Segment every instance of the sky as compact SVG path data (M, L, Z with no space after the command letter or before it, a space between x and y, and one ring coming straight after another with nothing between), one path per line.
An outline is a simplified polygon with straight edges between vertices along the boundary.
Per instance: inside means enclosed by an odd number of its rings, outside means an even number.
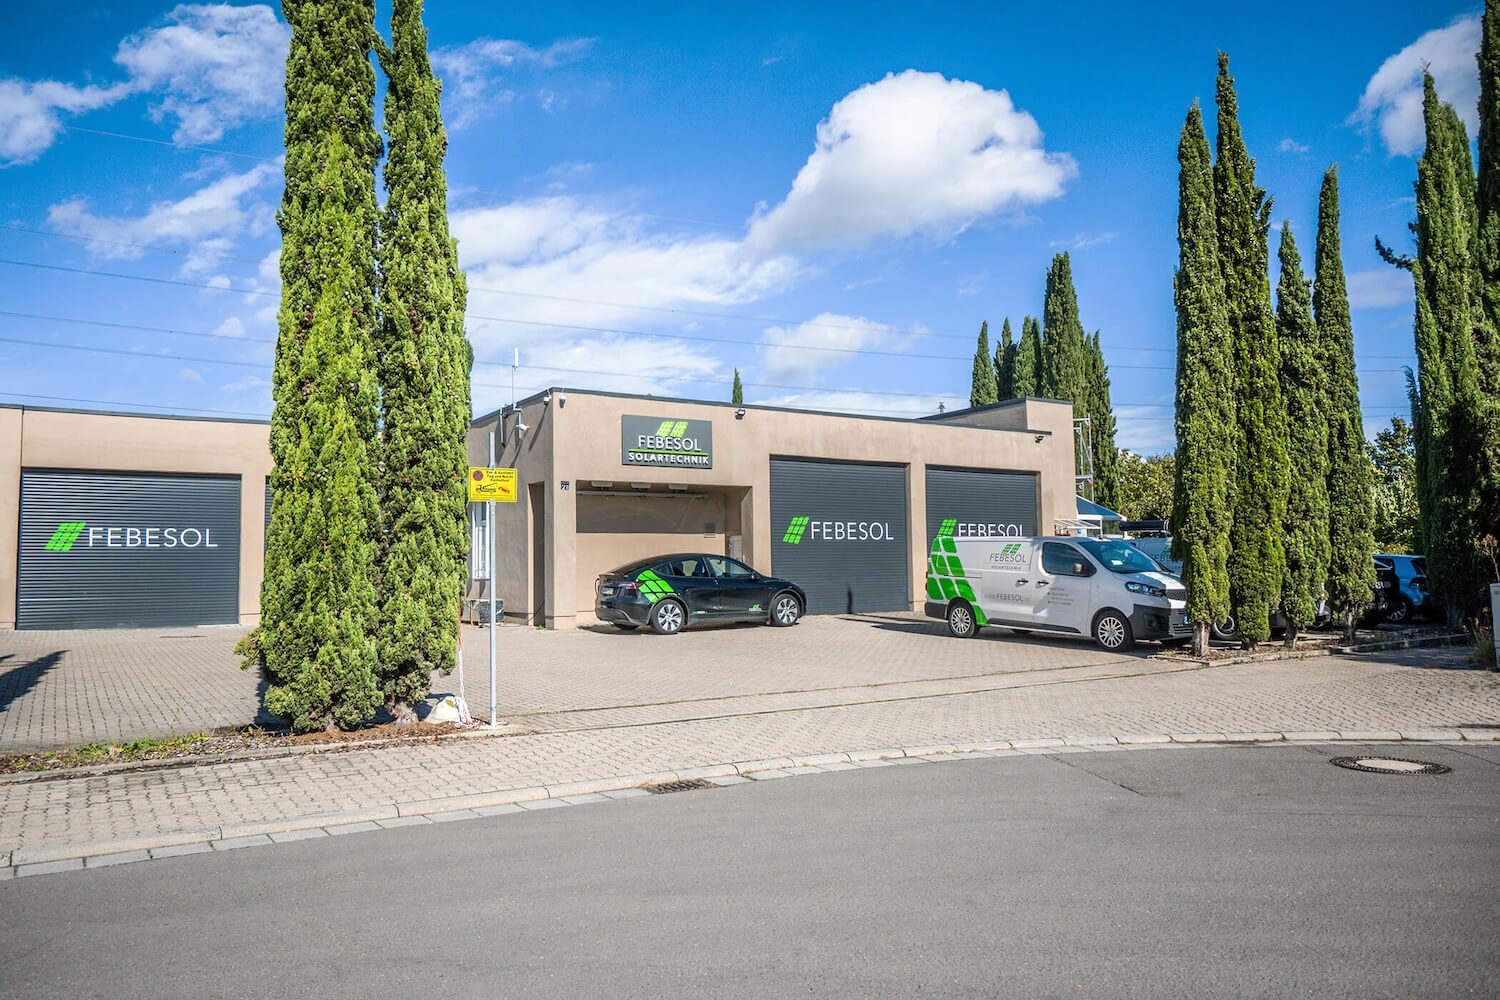
M434 66L444 82L450 221L468 279L475 413L552 385L726 401L738 368L747 402L912 417L966 405L976 334L1041 312L1046 270L1054 254L1069 251L1085 329L1101 332L1122 445L1147 455L1172 450L1178 138L1190 102L1202 100L1211 140L1217 50L1231 54L1245 138L1274 205L1273 226L1289 221L1310 270L1320 181L1329 164L1340 168L1343 241L1367 434L1407 411L1403 366L1413 365L1411 279L1374 254L1374 237L1409 250L1423 64L1472 129L1476 122L1478 5L1433 3L1298 4L1269 21L1229 4L863 4L513 4L429 2L426 17ZM17 0L0 41L0 403L215 416L268 417L276 305L284 58L289 32L276 6L115 3L95 7ZM388 32L389 3L380 2L376 22Z

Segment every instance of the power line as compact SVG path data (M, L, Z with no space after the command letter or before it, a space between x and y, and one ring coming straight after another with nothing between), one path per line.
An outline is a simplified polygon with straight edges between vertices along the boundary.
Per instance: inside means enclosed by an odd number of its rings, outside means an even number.
M102 400L76 397L23 393L0 390L0 396L22 399L38 399L50 401L93 404L95 405L132 407L224 415L265 419L267 414L256 412L198 408L113 400Z
M904 330L880 325L843 322L798 321L777 316L761 316L668 306L644 306L638 303L624 303L596 298L579 298L568 295L548 295L541 292L526 292L503 288L486 288L482 285L467 285L468 291L571 304L607 307L611 309L633 309L674 315L748 322L770 322L787 327L858 331L908 337L929 337L933 339L970 341L978 338L968 334L946 333L930 330ZM282 293L266 289L240 288L204 282L193 282L82 268L71 268L31 261L14 261L0 258L0 264L9 264L18 267L36 267L118 279L162 283L212 291L232 291L250 295L278 295ZM79 235L68 232L50 232L43 229L28 229L23 226L0 225L5 231L82 241L183 256L188 254L171 247ZM571 330L586 330L601 333L624 333L633 336L672 336L672 334L653 334L635 330L613 330L609 328L564 324L546 324L542 322L468 313L469 318L534 325L553 325ZM852 348L842 349L853 354L883 354L898 357L924 357L947 361L966 361L972 358L954 358L937 355L916 355L899 352L860 351ZM1102 343L1112 351L1137 351L1155 354L1176 354L1176 348L1149 348L1111 343ZM1366 354L1360 356L1366 360L1412 361L1412 354ZM1143 364L1110 364L1110 367L1168 372L1174 367ZM207 255L259 265L261 259L211 252ZM702 340L711 343L742 343L741 340L713 340L706 337L689 337L678 334L680 340ZM812 346L783 344L787 348L832 350L841 348L816 348Z
M189 151L241 158L265 162L273 162L281 157L267 156L200 146L179 144L175 142L147 137L64 124L60 126L67 131L97 136L128 140L168 147L180 151Z

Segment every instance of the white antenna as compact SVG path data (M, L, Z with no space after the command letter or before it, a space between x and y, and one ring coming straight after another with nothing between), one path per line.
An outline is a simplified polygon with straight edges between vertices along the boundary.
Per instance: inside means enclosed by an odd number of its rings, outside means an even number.
M515 381L516 373L519 367L519 348L513 348L513 363L511 367L511 409L514 410L516 398L515 395Z

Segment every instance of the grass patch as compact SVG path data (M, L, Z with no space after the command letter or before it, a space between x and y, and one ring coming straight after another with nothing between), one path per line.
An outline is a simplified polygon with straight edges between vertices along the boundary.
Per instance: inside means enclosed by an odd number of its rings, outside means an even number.
M0 773L15 773L29 771L42 771L91 765L161 759L169 758L191 752L194 746L211 739L206 733L196 733L180 737L135 739L121 744L90 743L60 750L31 754L0 755Z

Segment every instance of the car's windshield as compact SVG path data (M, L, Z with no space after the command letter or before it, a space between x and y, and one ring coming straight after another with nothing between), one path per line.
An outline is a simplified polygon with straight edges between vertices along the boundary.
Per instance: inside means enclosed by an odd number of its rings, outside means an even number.
M1076 543L1083 548L1106 568L1120 574L1128 574L1158 571L1158 566L1151 558L1127 542L1117 540L1077 539Z

